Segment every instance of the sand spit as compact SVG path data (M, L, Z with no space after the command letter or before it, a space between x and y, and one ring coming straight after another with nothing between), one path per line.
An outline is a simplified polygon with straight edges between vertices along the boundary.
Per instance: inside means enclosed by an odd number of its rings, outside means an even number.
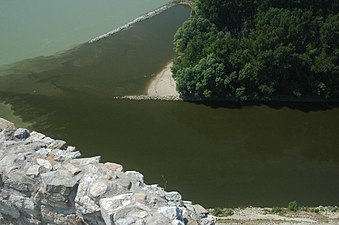
M170 97L179 98L179 94L177 90L176 89L176 83L173 77L173 75L171 71L171 68L173 64L171 61L170 63L166 65L162 71L156 75L148 87L147 94L148 96L165 97Z
M153 78L147 88L147 94L143 95L124 96L118 97L113 97L116 99L142 100L160 100L177 101L182 100L180 96L180 95L176 89L176 83L173 77L173 75L171 71L171 68L173 64L174 63L170 62Z

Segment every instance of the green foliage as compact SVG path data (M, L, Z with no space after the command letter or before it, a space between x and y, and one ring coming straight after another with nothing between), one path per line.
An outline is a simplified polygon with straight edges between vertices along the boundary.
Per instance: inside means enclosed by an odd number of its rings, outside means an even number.
M250 100L265 99L273 97L318 97L326 99L339 97L339 2L327 0L320 3L307 0L262 0L258 1L240 0L197 0L197 11L178 31L175 36L175 55L173 72L178 84L178 90L183 95L205 98L236 98L240 100Z
M300 207L299 210L302 211L314 213L319 213L320 212L319 208L307 207Z
M328 206L328 209L332 212L337 212L338 211L338 207L336 206Z
M297 201L292 201L291 203L290 201L287 207L288 210L293 212L297 212L299 208Z
M215 208L211 210L211 214L217 217L225 217L233 215L234 213L232 209L222 208Z
M282 209L284 208L278 207L273 207L271 211L271 213L276 214L282 214L284 210Z
M254 14L256 6L256 1L250 0L241 0L243 1L235 0L227 0L229 1L221 0L200 0L197 5L198 7L198 13L209 20L217 26L221 30L225 30L229 31L233 33L237 33L241 30L242 26L246 26L249 21L248 18L251 18Z
M202 96L208 98L220 95L219 91L222 91L224 66L222 63L218 63L213 54L211 54L204 58L199 61L195 66L191 66L181 69L177 70L177 85L179 90L181 90L181 93L188 95Z

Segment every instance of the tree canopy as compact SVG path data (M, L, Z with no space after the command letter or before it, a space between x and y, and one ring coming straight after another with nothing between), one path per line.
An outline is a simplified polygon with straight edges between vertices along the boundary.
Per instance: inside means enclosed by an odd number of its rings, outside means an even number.
M196 8L192 16L177 32L174 39L175 47L175 53L174 64L172 69L177 83L178 90L182 95L210 99L231 97L241 100L255 100L268 99L274 97L319 97L323 99L339 99L339 1L335 0L314 1L306 0L259 0L255 1L243 0L196 0Z

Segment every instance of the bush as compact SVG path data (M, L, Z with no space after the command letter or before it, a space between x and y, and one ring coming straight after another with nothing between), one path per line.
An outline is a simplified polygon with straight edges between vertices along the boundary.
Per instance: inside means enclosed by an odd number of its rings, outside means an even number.
M214 208L211 212L212 215L219 217L221 216L223 211L222 210L221 208Z
M328 210L331 212L337 212L338 211L338 207L336 206L328 206Z
M222 208L214 208L213 210L212 208L211 214L217 217L225 217L233 215L234 213L232 209Z
M297 201L292 201L291 203L290 201L287 207L288 210L290 211L297 212L299 208Z

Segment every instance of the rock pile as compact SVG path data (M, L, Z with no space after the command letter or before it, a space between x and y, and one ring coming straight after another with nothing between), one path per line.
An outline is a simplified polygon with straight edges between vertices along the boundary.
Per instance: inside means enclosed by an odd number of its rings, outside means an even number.
M53 139L37 132L30 132L26 129L16 129L14 124L0 118L0 224L90 224L99 225L103 224L112 225L154 225L170 224L175 225L207 225L215 223L215 219L200 205L195 205L188 201L183 201L181 195L177 192L167 192L157 185L148 185L144 183L142 174L134 171L124 171L121 165L113 163L100 163L100 157L80 158L80 152L73 147L69 146L63 141Z

